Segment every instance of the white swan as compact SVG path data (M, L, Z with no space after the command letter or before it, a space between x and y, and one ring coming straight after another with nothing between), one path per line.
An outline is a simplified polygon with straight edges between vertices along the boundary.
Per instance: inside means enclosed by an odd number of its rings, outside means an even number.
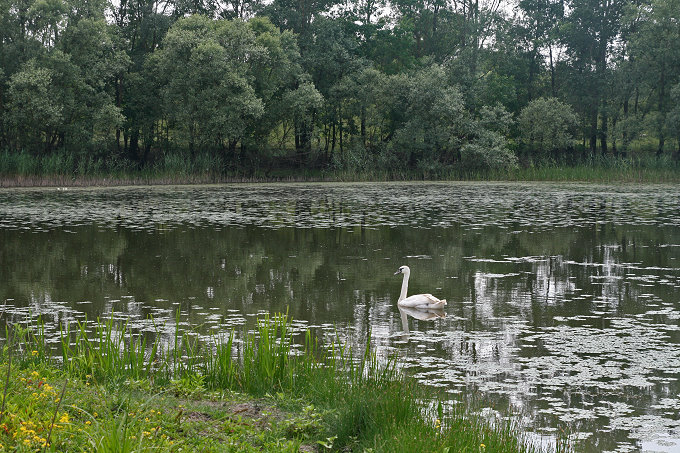
M441 309L447 304L445 300L441 300L435 297L431 294L418 294L407 297L408 283L410 272L410 268L407 266L401 266L395 273L395 275L402 273L404 274L401 291L398 301L398 306L403 307L423 309Z

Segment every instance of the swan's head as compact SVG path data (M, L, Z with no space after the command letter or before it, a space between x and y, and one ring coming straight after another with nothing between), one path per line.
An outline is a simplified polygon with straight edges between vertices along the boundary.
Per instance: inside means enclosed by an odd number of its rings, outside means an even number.
M402 274L410 274L410 268L407 266L401 266L395 273L394 275Z

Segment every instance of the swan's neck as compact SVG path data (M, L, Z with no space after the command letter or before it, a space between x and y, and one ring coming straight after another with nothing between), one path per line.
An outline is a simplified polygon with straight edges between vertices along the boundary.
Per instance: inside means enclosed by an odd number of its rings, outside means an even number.
M408 283L409 277L409 273L404 273L404 274L401 291L398 301L399 302L400 302L407 297Z

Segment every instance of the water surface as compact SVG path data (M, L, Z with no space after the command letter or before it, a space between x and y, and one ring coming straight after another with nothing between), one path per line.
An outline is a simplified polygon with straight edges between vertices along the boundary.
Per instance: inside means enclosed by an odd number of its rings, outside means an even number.
M396 183L392 184L358 184L240 185L162 188L0 190L0 301L4 320L16 322L41 315L53 334L61 323L111 314L130 319L137 328L154 331L149 315L160 325L180 310L182 323L196 325L205 333L251 326L257 313L289 310L300 330L310 327L325 335L340 335L349 341L362 343L369 330L380 355L399 354L401 365L425 385L441 387L450 394L473 393L487 402L489 412L510 407L521 416L527 430L549 439L559 427L569 426L579 451L680 451L680 322L680 188L673 186L618 186L567 184ZM401 279L393 274L404 263L412 267L410 293L429 292L449 301L444 318L424 321L408 317L408 336L396 305Z

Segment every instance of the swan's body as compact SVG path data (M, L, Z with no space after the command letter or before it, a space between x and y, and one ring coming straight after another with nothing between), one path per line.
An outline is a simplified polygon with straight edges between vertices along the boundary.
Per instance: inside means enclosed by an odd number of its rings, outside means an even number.
M410 268L407 266L401 266L394 275L402 273L404 274L401 291L398 301L398 306L407 308L428 309L442 309L446 304L446 300L441 300L430 294L418 294L407 297L408 283L410 272Z

